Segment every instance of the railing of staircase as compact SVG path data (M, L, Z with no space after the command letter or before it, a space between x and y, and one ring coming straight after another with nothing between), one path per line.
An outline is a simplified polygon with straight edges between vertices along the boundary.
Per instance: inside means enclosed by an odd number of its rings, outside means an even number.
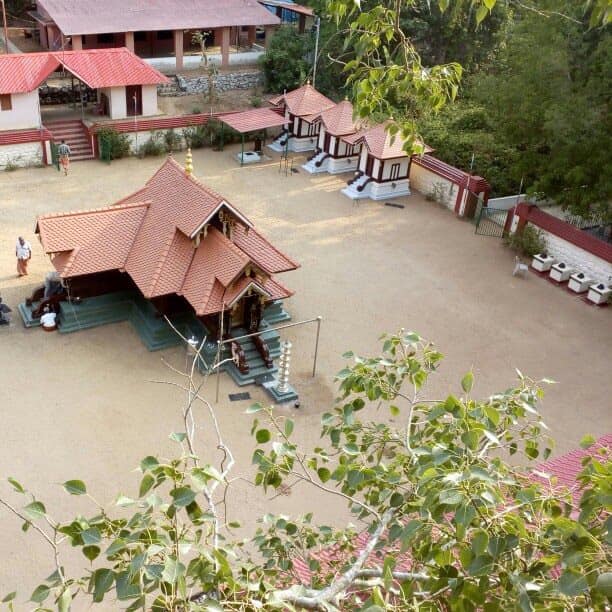
M218 346L217 355L221 356L223 345L240 340L259 336L270 331L277 331L307 324L317 323L315 346L313 361L312 377L315 377L316 372L321 323L324 317L318 316L311 319L285 324L274 328L270 328L244 335L221 340L217 342ZM220 372L217 367L216 376L216 404L219 400L219 394Z

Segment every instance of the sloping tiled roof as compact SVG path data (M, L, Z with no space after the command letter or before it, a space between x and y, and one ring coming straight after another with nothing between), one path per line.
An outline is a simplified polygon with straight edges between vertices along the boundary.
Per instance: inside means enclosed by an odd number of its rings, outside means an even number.
M314 114L320 113L325 110L334 107L335 103L319 92L308 82L306 85L279 96L274 97L269 100L270 103L276 106L284 103L291 114L300 117L307 117Z
M63 278L109 270L119 269L126 271L147 299L172 294L182 295L192 306L198 316L219 312L227 301L227 294L234 291L234 284L248 265L253 264L268 274L295 269L298 265L274 247L252 227L251 223L217 193L186 173L172 158L168 159L144 187L109 208L40 217L37 228L45 253L54 254L53 264ZM238 218L231 240L210 224L205 235L200 237L199 243L193 239L221 208ZM262 287L273 299L288 297L292 293L271 278L265 278Z
M349 100L344 100L335 106L309 118L310 122L317 120L322 122L327 132L332 135L337 136L344 136L351 135L358 131L360 125L353 119L353 106Z
M38 219L37 230L46 252L62 254L53 260L54 265L62 277L71 277L113 269L119 269L123 267L134 239L140 227L149 204L140 202L116 207L43 216Z
M246 133L273 127L278 127L285 124L286 120L283 116L271 109L265 108L257 108L239 112L219 116L218 119L240 133Z
M363 143L372 156L379 159L391 159L405 157L409 155L403 150L404 142L398 134L393 138L387 130L388 121L376 126L363 129L349 136L343 137L343 140L349 144L354 144ZM425 153L431 152L433 150L425 144Z
M229 26L251 26L274 25L281 23L279 19L255 0L62 0L38 0L38 5L46 11L65 35L114 33L119 32L171 30L208 29Z
M62 65L91 88L95 88L116 86L158 84L169 82L167 78L125 47L118 48L0 55L0 94L13 93L24 93L33 91L38 87L54 72Z

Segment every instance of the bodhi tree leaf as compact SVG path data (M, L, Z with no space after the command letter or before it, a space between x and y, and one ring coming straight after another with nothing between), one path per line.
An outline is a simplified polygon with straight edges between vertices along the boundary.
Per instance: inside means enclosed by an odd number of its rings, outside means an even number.
M84 482L80 480L69 480L62 484L64 488L70 495L82 495L86 494L86 486Z

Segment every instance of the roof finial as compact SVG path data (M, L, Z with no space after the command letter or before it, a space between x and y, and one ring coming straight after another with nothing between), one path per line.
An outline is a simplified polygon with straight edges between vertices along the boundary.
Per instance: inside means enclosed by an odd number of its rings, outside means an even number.
M185 172L188 176L192 175L193 171L193 159L192 154L190 146L187 150L185 162Z

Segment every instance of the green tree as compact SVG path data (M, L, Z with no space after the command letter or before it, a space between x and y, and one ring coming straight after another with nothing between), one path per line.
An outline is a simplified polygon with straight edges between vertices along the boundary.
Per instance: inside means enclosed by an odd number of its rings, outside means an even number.
M460 392L439 400L426 397L425 388L443 356L415 334L402 332L385 338L381 355L374 357L345 356L351 362L337 376L340 395L336 408L322 416L320 447L302 450L293 440L295 421L257 405L246 411L257 416L252 428L257 447L253 455L255 485L266 491L297 485L315 487L348 506L370 537L364 548L359 548L354 527L335 529L315 523L312 515L293 517L266 515L252 539L238 541L232 533L237 526L226 513L235 463L210 404L202 396L191 371L185 374L184 432L171 434L181 452L173 459L148 456L140 463L141 483L134 497L118 496L115 509L100 505L82 479L69 480L62 485L68 494L90 498L92 513L60 524L44 504L15 479L9 479L18 501L0 499L1 503L48 543L55 570L30 596L39 609L69 610L76 596L98 603L112 599L129 610L372 610L602 610L611 589L611 531L612 461L608 449L586 460L580 479L582 497L577 507L570 492L547 481L547 474L539 474L542 484L527 469L511 465L504 457L516 455L528 461L547 456L550 449L538 408L542 387L520 374L517 386L481 400L474 398L472 373L461 379ZM196 409L203 408L217 437L218 458L203 460L195 433ZM62 547L71 545L81 551L88 565L79 576L69 576L62 563ZM298 559L306 563L313 574L308 585L297 580L293 565ZM333 545L338 560L331 567L320 561L316 551ZM389 412L375 421L361 418L369 405ZM397 566L398 555L408 551L412 560L409 572ZM3 601L11 603L16 595L11 592Z
M266 90L273 92L281 92L285 90L290 90L303 85L311 72L311 54L314 48L312 34L298 34L296 29L290 26L282 26L274 33L265 54L260 61L264 73Z

